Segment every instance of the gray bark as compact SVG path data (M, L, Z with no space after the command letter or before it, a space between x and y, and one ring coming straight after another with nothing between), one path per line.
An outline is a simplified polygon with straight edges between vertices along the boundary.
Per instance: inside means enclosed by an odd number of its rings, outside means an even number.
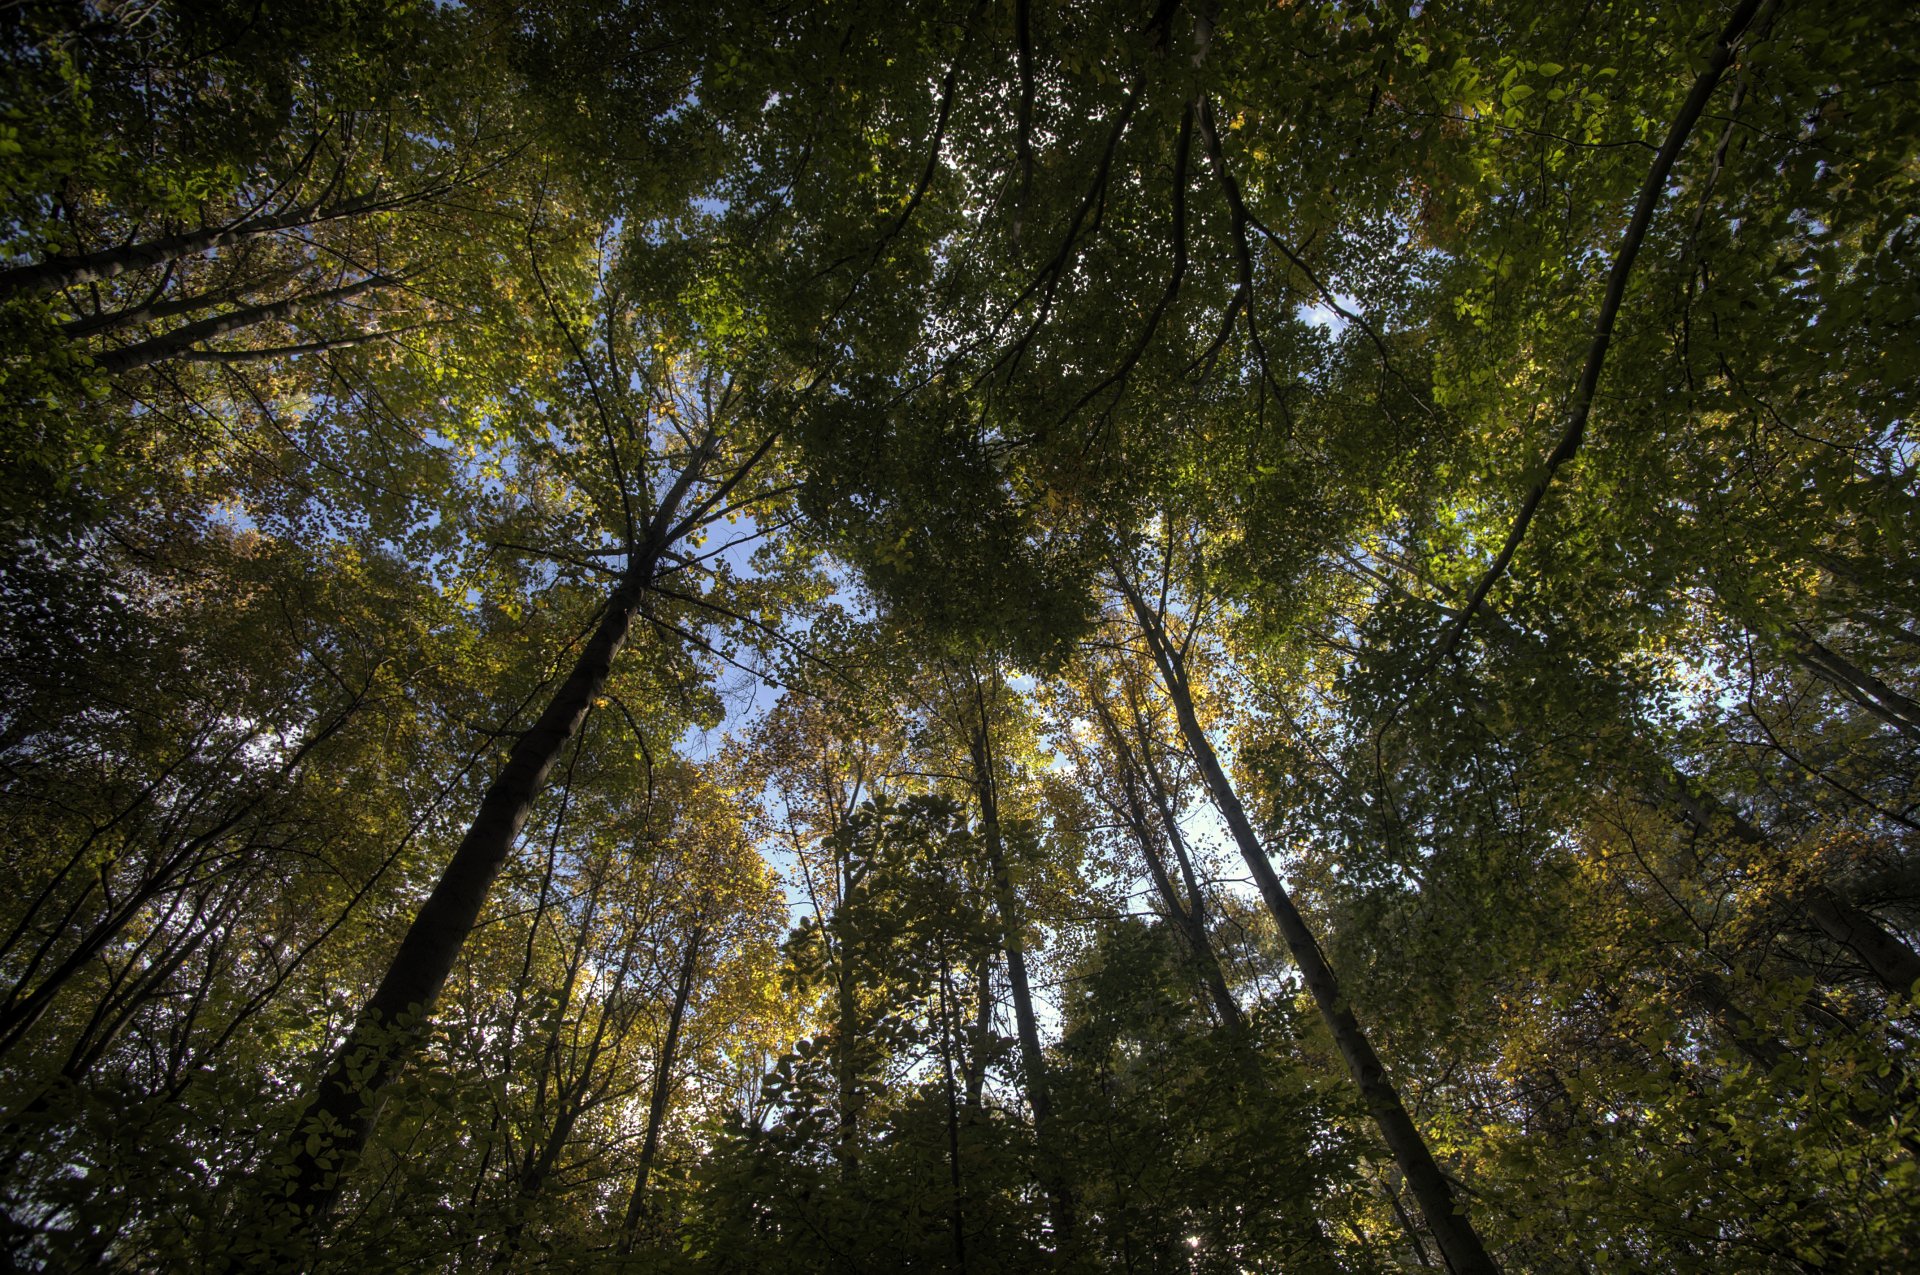
M1280 881L1195 713L1182 655L1168 641L1161 622L1123 575L1116 572L1173 704L1185 741L1332 1035L1356 1087L1401 1170L1448 1265L1458 1275L1481 1275L1498 1269L1455 1196L1452 1187L1408 1113L1312 933Z

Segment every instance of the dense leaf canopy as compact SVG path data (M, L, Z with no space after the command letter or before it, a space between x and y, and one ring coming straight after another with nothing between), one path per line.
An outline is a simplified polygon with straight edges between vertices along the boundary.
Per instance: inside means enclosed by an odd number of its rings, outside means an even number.
M26 0L0 8L0 1157L0 1265L38 1271L1218 1272L1896 1270L1920 1264L1920 454L1920 12L1892 0L1419 4L1410 0L908 4L537 0Z

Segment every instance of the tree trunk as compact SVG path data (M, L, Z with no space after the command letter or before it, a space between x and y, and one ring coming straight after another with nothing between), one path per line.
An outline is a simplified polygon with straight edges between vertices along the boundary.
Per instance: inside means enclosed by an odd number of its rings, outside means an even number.
M855 1054L858 1030L858 1002L852 958L843 930L835 965L836 1015L832 1059L835 1083L835 1112L836 1116L835 1157L842 1180L850 1179L857 1167L860 1094L859 1071ZM845 851L837 852L839 881L836 915L849 904L858 885L855 866Z
M380 1092L398 1066L418 1049L438 995L555 762L582 725L589 708L608 680L614 659L625 644L651 563L643 560L622 579L586 647L531 729L518 738L451 860L412 923L375 994L365 1006L343 1046L314 1089L294 1133L281 1201L293 1210L296 1232L324 1218L338 1195L342 1180L369 1137Z
M1920 956L1866 911L1849 903L1824 886L1818 886L1803 898L1803 907L1808 917L1832 941L1856 954L1891 994L1911 998L1920 979Z
M1225 980L1224 974L1206 932L1204 903L1183 852L1188 901L1183 902L1169 875L1139 790L1143 781L1154 786L1161 823L1170 842L1178 842L1181 836L1171 814L1171 803L1157 786L1158 774L1146 778L1135 773L1131 751L1105 703L1095 695L1094 704L1122 772L1121 785L1124 807L1120 812L1139 845L1153 883L1170 918L1182 934L1221 1024L1237 1035L1244 1033L1244 1017Z
M976 964L974 972L974 986L976 1001L976 1016L970 1027L971 1047L966 1066L965 1087L967 1109L976 1115L980 1109L988 1061L992 1023L993 1000L991 984L991 957L983 955Z
M645 1134L634 1186L624 1221L619 1253L625 1255L632 1252L645 1211L646 1194L672 1089L672 1076L684 1013L690 997L699 950L705 932L697 926L690 934L679 975L667 1030L655 1071Z
M960 1118L956 1083L952 1023L952 994L950 966L944 949L941 960L939 1007L942 1034L941 1045L947 1128L950 1196L950 1221L955 1268L963 1275L966 1271L963 1174L960 1159Z
M1018 900L1005 859L998 815L997 797L984 697L974 682L979 717L971 745L975 787L982 819L982 835L1002 925L1002 933L1028 1102L1034 1114L1035 1134L1043 1167L1041 1186L1047 1195L1058 1258L1064 1259L1075 1247L1075 1222L1072 1194L1053 1160L1054 1135L1050 1092L1028 976Z
M1811 671L1837 688L1851 700L1913 742L1920 742L1920 705L1817 640L1804 634L1797 634L1793 650L1796 659Z
M1911 997L1920 978L1920 955L1871 915L1823 885L1816 885L1800 898L1800 908L1807 919L1833 942L1853 952L1887 991L1895 995ZM1667 793L1687 822L1709 834L1719 830L1731 832L1739 841L1773 850L1770 838L1735 811L1695 795L1678 772L1669 766L1663 777Z
M1185 740L1340 1051L1351 1076L1401 1170L1448 1265L1458 1275L1477 1275L1498 1270L1459 1203L1451 1186L1411 1118L1339 986L1335 974L1267 858L1248 817L1198 721L1180 653L1170 645L1159 620L1122 574L1118 577L1171 698Z

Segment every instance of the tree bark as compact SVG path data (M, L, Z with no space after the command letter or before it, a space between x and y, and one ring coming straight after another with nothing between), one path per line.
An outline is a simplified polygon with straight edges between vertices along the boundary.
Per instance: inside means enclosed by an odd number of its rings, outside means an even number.
M1042 1167L1042 1187L1047 1196L1056 1245L1056 1257L1065 1260L1075 1247L1075 1216L1071 1190L1053 1162L1054 1133L1049 1083L1030 989L1018 900L1006 862L998 813L997 794L985 699L977 679L973 682L978 713L971 744L976 796L980 808L982 837L996 895L1028 1102L1033 1114Z
M1413 1123L1311 931L1277 876L1195 713L1182 655L1169 643L1160 620L1121 573L1115 571L1174 706L1183 735L1206 784L1232 834L1369 1111L1401 1169L1449 1268L1459 1275L1479 1275L1498 1269L1470 1222L1417 1127Z
M279 215L256 217L232 224L157 238L140 243L68 256L57 255L32 265L0 270L0 300L25 292L48 292L108 280L133 270L149 268L237 243L264 234L322 224L377 210L392 204L378 202L369 193L325 208L301 207Z
M980 1112L992 1030L992 1013L994 1004L991 983L992 966L990 956L982 956L974 967L974 990L976 1002L976 1015L970 1026L971 1044L965 1071L965 1089L967 1108L971 1114Z
M1824 885L1816 885L1800 897L1800 908L1808 920L1834 943L1854 953L1888 992L1911 998L1920 979L1920 955L1869 913L1851 903ZM1772 850L1772 841L1737 812L1704 800L1689 790L1683 776L1669 766L1663 777L1668 794L1686 821L1710 835L1717 829L1727 831L1742 842Z
M620 1251L623 1256L632 1252L645 1211L646 1194L672 1089L672 1076L685 1009L689 1001L700 948L704 938L704 930L697 926L690 935L680 970L666 1034L655 1071L645 1134L634 1186L624 1220Z
M170 358L186 356L197 343L265 322L284 319L300 309L340 301L397 282L389 277L376 275L349 284L268 303L233 310L185 325L142 342L107 351L93 358L96 366L111 374L118 374ZM341 338L341 344L353 338Z
M1856 954L1890 993L1911 998L1920 979L1920 956L1866 911L1851 904L1826 887L1818 885L1803 898L1803 906L1807 916L1832 941Z
M950 1223L955 1267L963 1275L967 1269L965 1250L964 1187L960 1156L960 1118L956 1085L952 1023L952 993L950 967L946 953L942 950L939 993L939 1009L942 1030L941 1047L946 1108L950 1196Z
M1851 700L1913 742L1920 742L1920 705L1819 641L1804 634L1796 634L1793 649L1794 657L1816 675L1832 684Z
M835 1157L843 1180L850 1178L857 1167L860 1096L859 1073L855 1052L858 1029L858 991L848 943L843 930L835 965L836 1021L833 1042L833 1068L835 1081L836 1117ZM848 906L859 884L854 865L844 850L838 853L839 888L835 911Z
M422 1044L426 1021L497 875L507 859L555 762L582 725L627 638L651 566L645 559L623 577L586 647L531 729L518 738L448 866L416 916L378 988L311 1095L294 1134L282 1199L292 1210L296 1231L322 1220L337 1198L342 1180L370 1135L380 1092L398 1066Z
M1120 812L1141 849L1151 879L1170 918L1182 934L1220 1023L1236 1035L1244 1033L1244 1015L1227 985L1223 971L1206 933L1204 903L1189 869L1185 874L1189 901L1182 900L1170 877L1140 793L1143 777L1135 773L1131 751L1105 703L1095 695L1094 704L1122 772L1120 777L1124 807ZM1177 842L1181 835L1171 816L1171 803L1158 786L1156 773L1143 781L1155 788L1155 803L1169 842Z

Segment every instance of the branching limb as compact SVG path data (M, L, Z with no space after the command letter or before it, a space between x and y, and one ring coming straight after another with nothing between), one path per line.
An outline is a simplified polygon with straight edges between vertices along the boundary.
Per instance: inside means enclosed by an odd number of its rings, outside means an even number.
M1557 470L1578 453L1632 268L1679 155L1736 52L1742 37L1768 0L1743 0L1714 44L1647 175L1614 261L1581 376L1577 382L1560 440L1544 461L1538 477L1528 491L1507 537L1492 565L1475 585L1436 653L1435 660L1447 658L1455 651L1479 605L1508 568Z

